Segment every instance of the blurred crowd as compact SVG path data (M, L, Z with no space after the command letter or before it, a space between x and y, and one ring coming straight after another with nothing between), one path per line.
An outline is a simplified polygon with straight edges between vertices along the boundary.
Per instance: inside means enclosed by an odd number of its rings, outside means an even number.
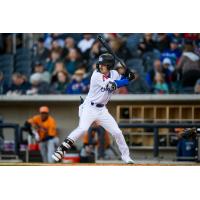
M31 46L16 58L22 59L21 64L15 64L15 59L10 82L5 78L7 73L5 66L0 64L0 94L5 94L9 95L16 94L20 95L23 94L29 95L40 94L87 94L89 89L90 77L93 71L96 67L98 56L106 51L96 38L98 34L83 33L85 34L53 33L49 34L33 34ZM179 93L200 93L200 34L192 33L147 33L143 34L137 33L129 33L123 34L102 34L116 54L123 59L128 68L136 73L136 79L129 83L128 87L120 88L117 94L131 94L152 93L156 94ZM15 56L13 52L12 34L8 34L0 39L0 55L11 54ZM22 35L18 34L16 41L16 52L24 48ZM124 70L120 64L116 63L115 69L123 75ZM25 63L30 63L30 67L29 65Z

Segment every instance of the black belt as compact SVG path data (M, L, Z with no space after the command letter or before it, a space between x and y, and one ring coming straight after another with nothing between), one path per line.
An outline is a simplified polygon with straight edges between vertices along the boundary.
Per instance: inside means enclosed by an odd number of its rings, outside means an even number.
M91 102L91 105L93 105L100 108L100 107L104 107L104 104L96 104L93 102Z

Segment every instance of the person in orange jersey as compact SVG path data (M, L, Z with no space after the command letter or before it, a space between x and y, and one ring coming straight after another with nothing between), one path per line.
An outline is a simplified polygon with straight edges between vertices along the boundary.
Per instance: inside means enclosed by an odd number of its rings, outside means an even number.
M43 106L39 108L39 114L32 117L33 118L28 119L27 124L29 124L31 127L32 133L39 144L40 150L42 156L43 162L47 162L50 163L54 162L51 156L57 147L59 142L57 135L56 121L55 120L49 113L50 112L48 107L47 106Z

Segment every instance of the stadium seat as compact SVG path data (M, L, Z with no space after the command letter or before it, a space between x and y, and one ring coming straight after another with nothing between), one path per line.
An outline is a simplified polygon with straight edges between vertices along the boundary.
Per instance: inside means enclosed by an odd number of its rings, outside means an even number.
M15 72L19 72L27 76L28 78L30 76L32 68L31 70L31 62L29 61L22 61L17 63L16 62L15 68Z
M12 64L12 66L14 62L13 57L13 55L9 54L2 54L4 55L0 55L0 61L1 65L7 65Z
M19 55L30 55L31 57L31 53L32 54L30 50L26 48L19 48L21 49L17 49L16 52L16 57Z
M142 74L144 71L143 60L138 58L134 59L130 59L126 61L126 64L128 68L136 70L138 73Z

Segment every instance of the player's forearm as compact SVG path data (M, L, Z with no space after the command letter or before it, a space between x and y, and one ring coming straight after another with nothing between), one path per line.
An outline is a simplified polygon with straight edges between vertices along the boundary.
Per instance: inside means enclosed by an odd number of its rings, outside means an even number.
M117 88L123 87L128 85L129 81L128 79L122 79L120 80L115 80L115 82L117 86Z

